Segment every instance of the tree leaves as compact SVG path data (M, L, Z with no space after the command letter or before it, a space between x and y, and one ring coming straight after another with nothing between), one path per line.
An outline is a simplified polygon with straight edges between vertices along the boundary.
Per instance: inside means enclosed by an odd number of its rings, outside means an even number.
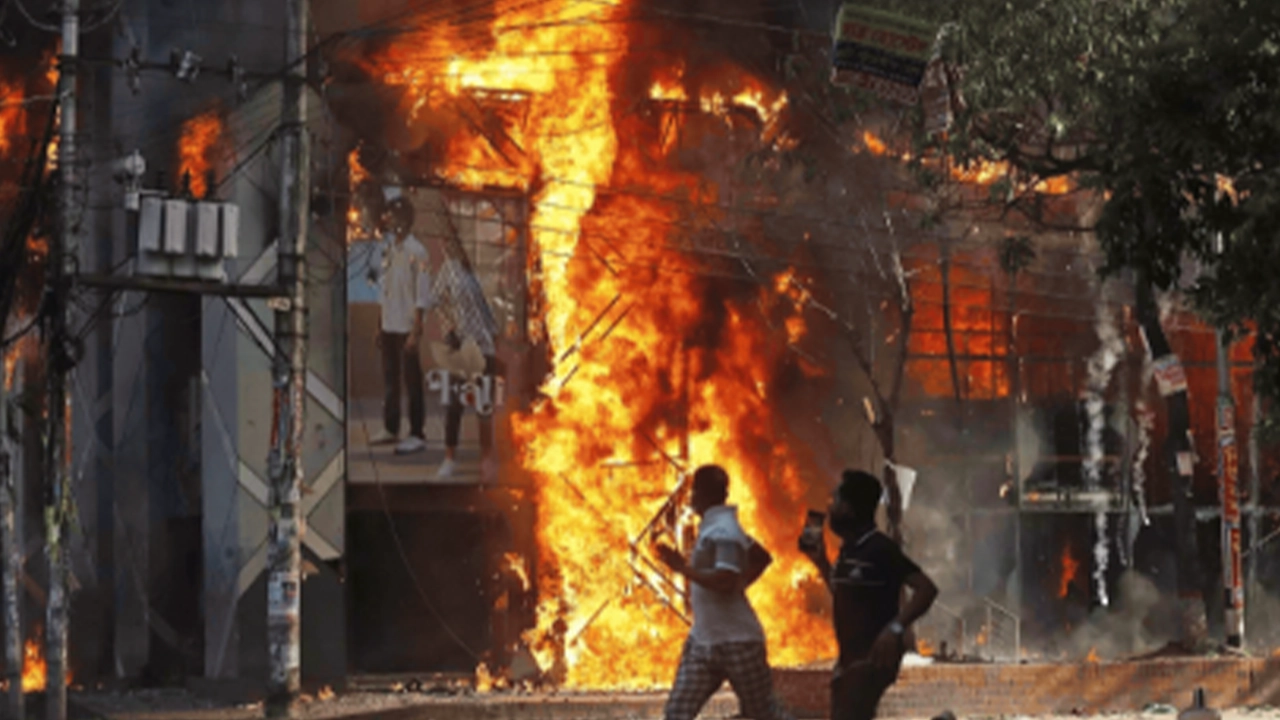
M1236 330L1256 329L1257 389L1274 400L1280 398L1280 285L1274 278L1280 267L1280 51L1280 4L1272 0L1054 0L967 0L956 5L960 30L944 52L947 60L965 67L962 89L966 104L948 141L930 146L961 163L977 158L1008 162L1019 172L1045 178L1070 173L1081 185L1108 193L1095 229L1107 257L1108 273L1131 267L1166 289L1179 281L1184 257L1197 257L1210 272L1192 293L1197 306L1215 325ZM1083 155L1069 162L1056 153L1060 144L1083 145ZM1218 235L1228 240L1226 252L1219 257L1212 245ZM1008 187L992 187L990 201L1001 202Z

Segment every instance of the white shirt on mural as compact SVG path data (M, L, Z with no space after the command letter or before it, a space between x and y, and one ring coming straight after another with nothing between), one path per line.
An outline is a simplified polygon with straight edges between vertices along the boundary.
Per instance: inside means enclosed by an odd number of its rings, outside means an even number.
M690 635L694 642L707 645L727 643L760 642L764 640L763 629L743 590L720 593L692 582L691 597L693 624ZM708 509L703 516L691 561L693 567L701 570L724 569L745 573L749 548L752 542L740 526L736 506L720 505Z
M389 235L384 238L382 250L382 269L379 285L379 298L381 309L381 328L384 333L408 334L413 327L416 302L426 271L428 257L426 249L412 234L399 241Z

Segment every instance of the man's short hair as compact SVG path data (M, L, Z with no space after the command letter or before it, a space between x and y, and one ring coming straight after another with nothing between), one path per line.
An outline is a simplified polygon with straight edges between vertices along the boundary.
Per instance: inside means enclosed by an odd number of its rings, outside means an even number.
M873 512L878 505L883 494L883 487L879 479L865 471L848 469L842 473L842 480L838 490L839 497L858 511L865 512Z
M693 475L692 489L694 493L718 504L723 504L727 499L727 494L729 478L727 472L721 467L717 465L705 465L698 468Z

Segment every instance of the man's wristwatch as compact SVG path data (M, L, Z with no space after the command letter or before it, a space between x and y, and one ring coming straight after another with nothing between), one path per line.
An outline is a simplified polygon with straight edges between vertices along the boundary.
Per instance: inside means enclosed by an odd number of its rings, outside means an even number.
M900 638L905 634L905 628L899 621L895 620L889 623L886 628L888 631L896 635Z

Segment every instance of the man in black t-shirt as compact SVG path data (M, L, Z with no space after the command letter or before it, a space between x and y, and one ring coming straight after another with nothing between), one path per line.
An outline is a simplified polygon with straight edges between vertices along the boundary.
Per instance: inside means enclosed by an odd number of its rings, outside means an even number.
M833 567L822 540L809 544L802 539L801 550L816 564L833 595L833 617L840 652L832 683L831 720L872 720L885 691L896 681L906 647L906 630L930 609L937 595L937 587L919 567L904 554L898 544L877 530L875 516L883 490L879 480L866 472L846 470L829 511L830 528L843 542ZM902 604L903 587L912 589L911 598Z

